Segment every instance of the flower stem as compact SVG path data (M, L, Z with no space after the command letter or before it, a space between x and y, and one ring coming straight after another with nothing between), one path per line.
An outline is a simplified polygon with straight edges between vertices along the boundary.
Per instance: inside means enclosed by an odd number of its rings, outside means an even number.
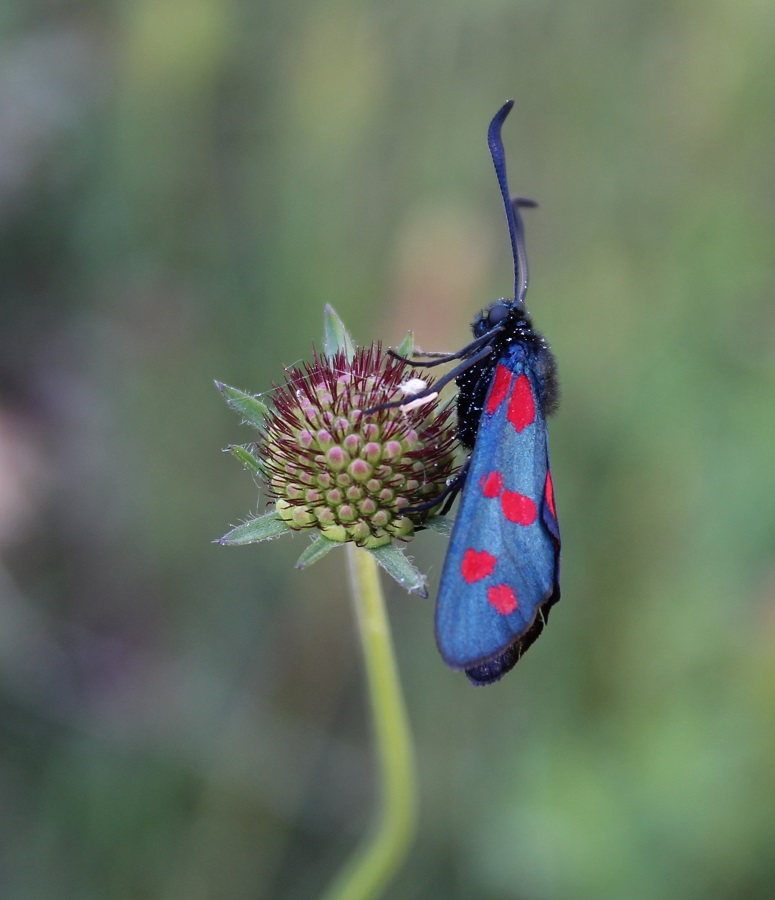
M380 771L381 793L381 809L371 833L336 879L325 895L325 900L362 900L379 896L403 861L415 832L417 807L414 756L408 719L401 690L387 615L376 562L369 552L349 543L347 547L350 582L357 615L358 628L364 654Z

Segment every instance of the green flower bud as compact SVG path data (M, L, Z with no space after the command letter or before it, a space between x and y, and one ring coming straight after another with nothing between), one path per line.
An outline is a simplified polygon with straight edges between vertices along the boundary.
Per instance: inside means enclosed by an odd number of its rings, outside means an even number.
M383 408L383 404L403 398L401 386L418 374L401 360L383 354L379 345L357 349L350 362L342 351L331 357L315 355L312 363L288 371L286 382L276 389L256 447L258 459L267 473L269 490L276 501L277 514L294 530L318 529L327 539L338 542L353 541L370 549L385 545L395 538L408 541L429 515L428 509L415 509L440 495L455 472L454 453L455 431L450 408L439 412L437 398L411 409Z

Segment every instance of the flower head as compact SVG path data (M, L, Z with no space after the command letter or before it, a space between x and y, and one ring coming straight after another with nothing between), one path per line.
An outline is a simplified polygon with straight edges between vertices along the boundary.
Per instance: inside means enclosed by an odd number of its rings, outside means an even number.
M265 467L270 494L275 498L277 514L294 530L319 529L329 540L340 542L351 540L371 549L390 542L393 537L409 539L428 513L414 509L440 495L454 470L454 435L449 408L439 413L436 400L410 409L379 407L406 396L402 386L418 376L403 361L384 354L378 344L356 350L351 361L343 350L329 356L315 354L312 362L289 370L284 384L277 387L256 450Z
M412 353L411 335L407 335L396 355L384 354L379 344L357 349L333 308L327 306L324 320L326 353L314 353L312 362L288 370L283 384L273 386L270 406L258 397L216 382L226 401L260 432L256 443L228 448L265 485L274 505L270 511L231 529L219 542L224 545L239 545L272 539L290 531L308 531L317 536L298 559L297 568L305 568L336 547L351 541L369 550L385 570L407 590L427 596L424 577L392 540L409 541L419 525L449 535L450 523L434 502L447 495L455 475L455 425L450 407L439 408L439 398L430 381L405 361Z

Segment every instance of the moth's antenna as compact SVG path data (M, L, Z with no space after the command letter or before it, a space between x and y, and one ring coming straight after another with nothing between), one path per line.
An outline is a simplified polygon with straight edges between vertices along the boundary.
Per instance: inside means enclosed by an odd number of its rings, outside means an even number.
M520 208L536 208L539 204L530 198L515 197L511 201L511 206L515 221L516 239L515 274L515 295L520 304L524 308L524 299L527 291L529 279L529 270L527 261L523 220L519 212Z
M514 298L522 305L528 288L528 269L526 256L523 226L519 206L535 206L535 202L522 198L511 199L507 181L505 155L501 134L502 125L514 105L513 99L506 102L491 121L488 131L488 143L504 204L508 224L513 256L515 283Z

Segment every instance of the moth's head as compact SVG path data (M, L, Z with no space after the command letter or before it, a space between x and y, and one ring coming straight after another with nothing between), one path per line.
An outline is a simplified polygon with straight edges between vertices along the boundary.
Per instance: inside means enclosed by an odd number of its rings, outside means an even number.
M495 301L477 315L472 325L472 330L475 338L479 338L499 327L506 332L511 332L520 327L529 326L529 316L523 304L514 299L502 298Z

